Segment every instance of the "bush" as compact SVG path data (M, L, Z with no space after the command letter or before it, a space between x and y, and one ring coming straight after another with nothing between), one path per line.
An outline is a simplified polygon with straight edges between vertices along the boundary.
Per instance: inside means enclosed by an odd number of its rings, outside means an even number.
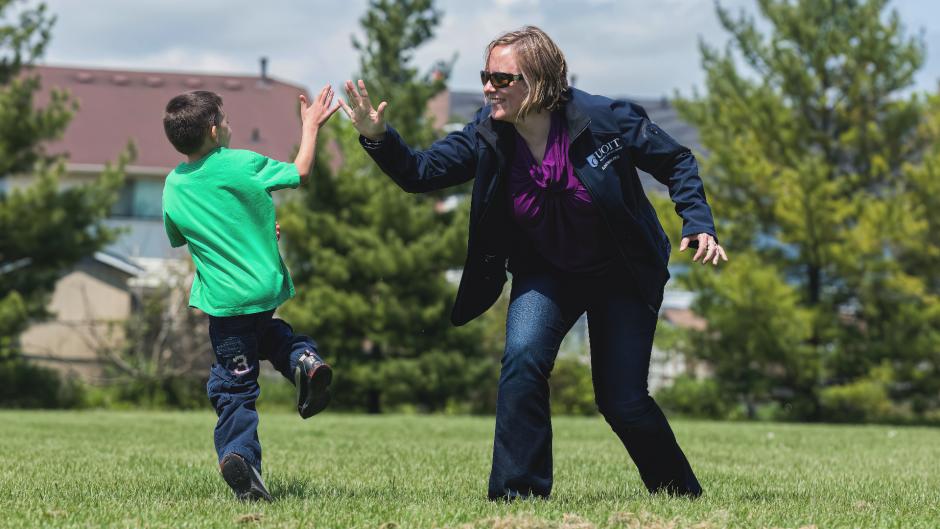
M825 388L820 393L820 399L824 419L836 422L854 422L891 420L893 415L893 407L884 383L880 381L865 378L851 383Z
M566 357L557 359L550 380L552 413L575 415L592 415L597 413L590 366L576 358Z
M734 403L722 395L718 382L711 378L699 380L689 375L682 375L677 377L672 385L661 389L656 394L656 401L665 409L683 415L693 417L718 419L727 417L731 411Z
M106 385L89 387L86 392L85 407L112 409L199 409L209 406L206 394L206 379L194 376L157 379L143 379L118 382Z
M0 361L0 406L11 408L73 408L82 406L84 402L84 387L71 379L65 379L55 370L37 365L20 358Z

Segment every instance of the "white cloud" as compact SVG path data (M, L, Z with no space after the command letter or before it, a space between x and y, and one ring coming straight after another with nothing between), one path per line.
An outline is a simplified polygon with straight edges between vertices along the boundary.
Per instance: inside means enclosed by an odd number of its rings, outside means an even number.
M347 0L341 4L331 0L202 0L196 3L189 0L46 0L51 12L59 15L45 62L55 64L252 73L257 72L259 56L268 56L271 75L315 88L327 82L341 83L358 69L358 57L350 42L350 35L361 32L358 21L367 7L367 0ZM607 94L652 97L671 94L677 88L684 92L702 83L698 38L720 47L729 39L717 23L713 0L475 0L439 0L436 5L444 14L435 38L415 53L415 64L423 71L437 61L459 54L451 84L457 90L477 90L483 49L490 40L502 32L533 23L545 29L566 53L570 71L578 76L578 85L590 91ZM898 0L893 2L913 33L923 25L930 52L923 72L918 76L919 88L935 90L940 64L940 6L926 0ZM754 0L719 0L728 7L756 12Z

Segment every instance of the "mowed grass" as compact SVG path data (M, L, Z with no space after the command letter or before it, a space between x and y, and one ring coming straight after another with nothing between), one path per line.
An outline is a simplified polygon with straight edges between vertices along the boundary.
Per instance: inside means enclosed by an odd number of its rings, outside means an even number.
M46 412L0 411L0 435L5 451L0 468L0 527L397 528L698 528L752 527L763 528L940 528L940 429L918 428L674 421L673 426L706 491L698 501L648 495L624 449L601 418L554 418L555 489L551 500L493 504L485 499L494 421L491 417L361 416L326 413L306 421L286 413L262 411L260 436L264 447L264 476L276 501L270 505L235 502L218 473L211 439L215 418L211 412Z

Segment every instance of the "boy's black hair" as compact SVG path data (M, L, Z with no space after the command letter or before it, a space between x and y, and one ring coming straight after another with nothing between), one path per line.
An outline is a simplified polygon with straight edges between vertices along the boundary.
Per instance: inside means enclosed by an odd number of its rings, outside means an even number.
M212 126L220 126L222 118L222 99L218 94L208 91L193 91L176 96L169 101L166 107L163 120L166 136L179 153L188 155L197 151L202 145Z

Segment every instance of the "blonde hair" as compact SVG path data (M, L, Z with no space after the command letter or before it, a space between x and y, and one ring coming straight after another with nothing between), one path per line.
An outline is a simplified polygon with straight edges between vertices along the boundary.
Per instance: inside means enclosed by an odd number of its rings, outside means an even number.
M561 107L567 99L568 82L567 77L567 66L564 54L545 32L536 26L525 26L519 30L504 33L489 43L485 51L484 64L488 64L489 58L493 49L500 46L510 46L528 88L528 92L521 105L517 119L522 119L530 113L545 110L551 111Z

